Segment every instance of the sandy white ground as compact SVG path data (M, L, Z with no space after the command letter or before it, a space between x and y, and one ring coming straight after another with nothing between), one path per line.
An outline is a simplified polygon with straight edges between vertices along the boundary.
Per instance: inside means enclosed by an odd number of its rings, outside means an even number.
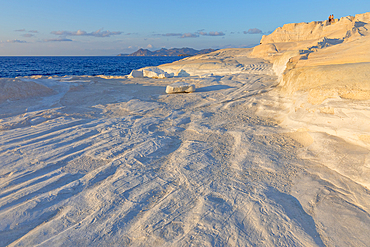
M9 93L0 96L0 246L227 246L367 246L370 242L370 156L369 101L333 96L312 103L310 91L297 91L289 95L283 94L272 64L260 58L250 58L251 49L231 49L187 59L172 67L173 72L187 70L186 77L154 79L148 78L68 77L0 79L0 86ZM196 92L187 94L165 94L166 85L181 81L196 85ZM159 66L170 74L171 65Z

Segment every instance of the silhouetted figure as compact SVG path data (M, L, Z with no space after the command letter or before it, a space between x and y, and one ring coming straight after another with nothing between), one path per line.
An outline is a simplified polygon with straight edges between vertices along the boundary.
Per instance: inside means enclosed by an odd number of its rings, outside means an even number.
M333 23L334 21L334 15L333 14L329 16L329 23Z

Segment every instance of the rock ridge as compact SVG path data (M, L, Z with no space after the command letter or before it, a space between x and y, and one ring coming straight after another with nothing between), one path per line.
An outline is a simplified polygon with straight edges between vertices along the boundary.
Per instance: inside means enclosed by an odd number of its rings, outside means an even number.
M262 58L272 62L274 71L279 76L279 84L281 91L290 94L302 90L311 94L312 103L319 103L328 98L333 97L340 97L361 100L366 100L370 98L370 12L362 14L358 14L354 16L348 16L337 19L332 23L325 21L315 21L308 23L296 23L286 24L278 28L272 34L262 37L260 45L255 47L251 53L251 57Z

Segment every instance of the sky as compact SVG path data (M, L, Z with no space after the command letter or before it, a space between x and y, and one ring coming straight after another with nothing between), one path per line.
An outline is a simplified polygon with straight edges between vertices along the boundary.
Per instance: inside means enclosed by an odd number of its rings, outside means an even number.
M262 35L269 34L278 27L288 23L318 21L327 19L330 14L334 14L335 18L362 13L370 12L370 0L309 1L293 0L256 0L252 1L242 0L131 0L0 0L0 56L113 56L121 53L125 54L133 52L141 48L152 50L188 47L196 49L202 49L211 48L215 49L226 48L250 47L259 44Z

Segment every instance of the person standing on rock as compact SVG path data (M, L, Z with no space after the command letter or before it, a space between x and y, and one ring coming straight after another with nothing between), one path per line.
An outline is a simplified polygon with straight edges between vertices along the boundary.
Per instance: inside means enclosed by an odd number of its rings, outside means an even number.
M333 14L329 16L329 23L335 22L334 21L334 15Z

